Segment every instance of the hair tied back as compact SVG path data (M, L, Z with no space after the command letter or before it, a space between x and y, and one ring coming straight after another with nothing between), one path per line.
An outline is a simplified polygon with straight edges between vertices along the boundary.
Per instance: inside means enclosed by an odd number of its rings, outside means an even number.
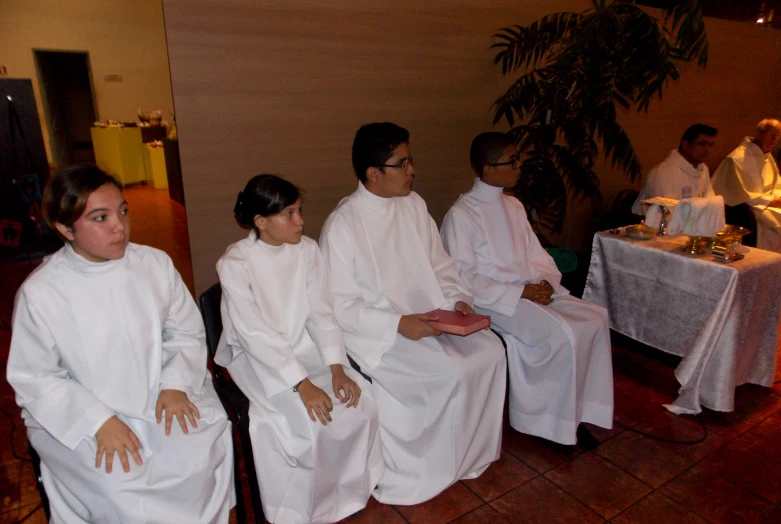
M233 210L234 214L239 215L241 215L241 211L243 210L244 204L244 195L243 191L240 191L237 196L236 202Z

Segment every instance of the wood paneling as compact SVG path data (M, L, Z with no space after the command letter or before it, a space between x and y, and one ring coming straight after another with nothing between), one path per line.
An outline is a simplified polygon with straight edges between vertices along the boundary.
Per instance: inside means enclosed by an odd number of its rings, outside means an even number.
M252 1L163 0L196 288L200 292L217 279L214 264L227 245L245 234L231 218L235 196L251 176L266 171L284 176L305 189L307 234L317 239L323 221L340 199L353 191L357 183L350 166L350 147L356 128L367 122L389 120L409 128L417 172L416 189L427 201L432 214L438 222L458 195L470 186L472 177L468 164L468 147L474 135L491 127L490 105L508 83L492 63L491 34L504 25L529 22L553 10L579 10L591 4L585 0L490 1L471 0L431 1L322 0ZM689 123L699 120L740 130L732 134L744 134L759 118L775 108L779 94L770 74L778 67L778 40L775 32L722 21L710 21L712 60L707 71L685 71L683 84L670 87L663 103L652 105L652 115L627 115L626 123L648 168L663 158ZM584 243L588 222L574 212L562 241L578 247ZM603 181L607 200L629 181L605 169ZM725 128L719 152L728 151L736 140ZM752 65L746 70L758 80L735 73L735 63Z

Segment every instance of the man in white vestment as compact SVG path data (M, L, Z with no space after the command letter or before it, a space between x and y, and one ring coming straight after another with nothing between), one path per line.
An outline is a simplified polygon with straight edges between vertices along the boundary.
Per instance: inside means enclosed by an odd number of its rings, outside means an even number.
M604 308L573 297L560 284L561 275L553 260L541 246L529 223L523 205L515 198L504 194L504 190L515 186L520 173L520 164L515 144L507 134L493 132L478 135L473 142L470 154L472 167L478 176L471 190L460 197L447 214L442 224L442 239L460 274L473 290L476 313L491 315L494 329L500 332L506 341L510 384L510 423L515 430L566 445L575 445L580 435L584 445L594 446L598 443L585 429L577 431L581 421L611 429L613 420L613 378L607 313Z
M758 123L756 137L746 137L743 142L725 158L714 173L712 182L715 193L723 196L726 206L736 206L744 203L749 205L757 220L757 248L781 252L781 187L778 168L771 153L781 137L781 122L774 119L765 119Z
M644 200L656 197L663 197L679 200L697 197L709 197L714 196L708 168L705 162L714 143L714 138L718 133L718 129L702 124L694 124L685 131L680 141L677 149L671 151L664 161L652 168L648 174L645 184L632 207L632 212L636 214L645 215L648 206L643 204Z
M478 476L499 457L506 378L506 360L501 342L487 329L462 338L441 333L425 322L435 318L425 314L438 308L470 313L472 298L441 243L436 226L420 196L410 190L415 176L409 145L409 132L393 123L376 123L363 126L356 135L352 151L353 166L359 181L356 192L342 200L324 224L320 244L328 268L336 318L344 331L347 351L373 381L372 390L378 409L386 472L373 496L383 503L410 505L429 500L457 481Z

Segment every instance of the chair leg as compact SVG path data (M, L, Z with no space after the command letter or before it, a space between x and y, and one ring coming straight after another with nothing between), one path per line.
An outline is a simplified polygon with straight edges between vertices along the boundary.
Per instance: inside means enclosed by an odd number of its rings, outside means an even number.
M251 501L254 513L254 520L256 524L265 524L265 521L255 466L253 453L249 430L249 418L248 413L242 413L239 417L239 426L241 437L245 466L247 473L250 490Z
M241 480L240 465L239 451L234 449L234 487L235 491L236 511L237 522L243 523L247 522L246 511Z
M44 488L40 464L41 461L39 456L33 447L28 444L29 453L34 471L36 485L46 517L47 521L51 519L49 500Z

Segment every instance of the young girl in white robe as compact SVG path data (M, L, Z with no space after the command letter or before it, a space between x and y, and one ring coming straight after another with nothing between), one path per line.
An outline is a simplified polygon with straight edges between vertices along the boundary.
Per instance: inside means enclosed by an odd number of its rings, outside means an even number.
M232 444L230 424L214 390L206 366L204 331L200 314L169 257L162 251L128 242L130 230L124 198L116 181L94 166L78 166L57 174L45 189L44 216L66 242L64 247L48 258L22 285L16 297L7 377L23 410L29 441L40 456L43 481L50 503L52 523L226 523L233 503Z
M342 334L333 315L332 301L317 242L304 236L298 187L274 175L259 175L250 180L237 199L235 214L239 224L253 229L247 238L229 246L216 265L223 293L221 308L224 327L215 362L227 367L234 381L250 400L250 433L265 517L274 524L336 522L364 508L384 471L376 406L368 394L369 384L348 365Z

